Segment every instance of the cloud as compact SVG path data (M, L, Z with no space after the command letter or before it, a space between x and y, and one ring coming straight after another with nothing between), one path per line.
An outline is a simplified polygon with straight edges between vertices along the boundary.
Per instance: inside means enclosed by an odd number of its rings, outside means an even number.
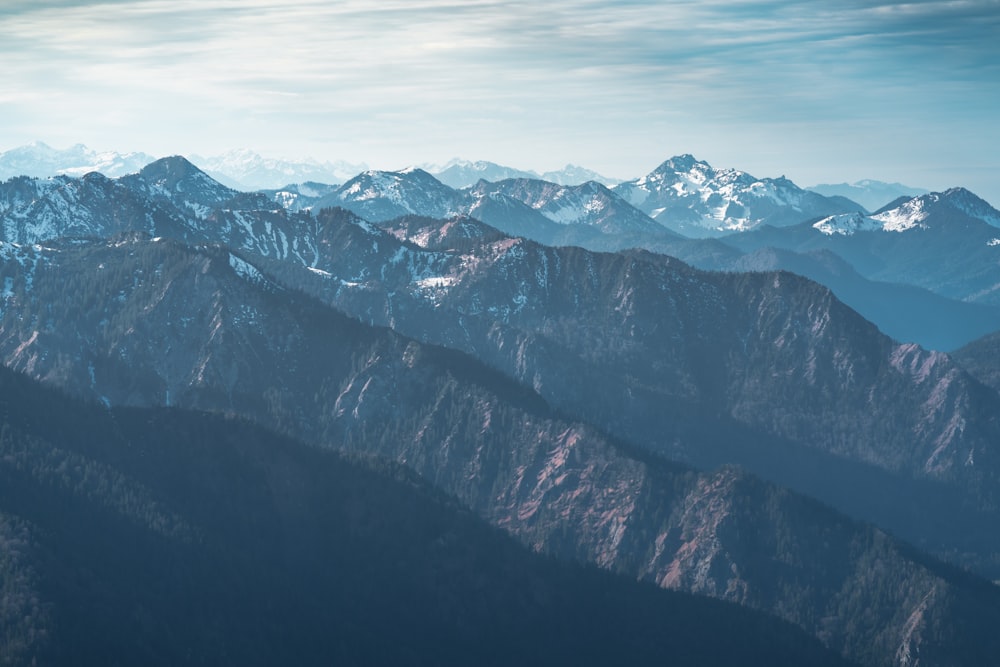
M1000 0L817 3L798 0L623 1L563 0L535 3L502 0L450 1L190 0L8 0L0 10L0 53L8 89L0 92L8 133L58 128L101 136L157 139L163 147L129 146L145 150L182 150L184 141L202 153L233 146L362 151L346 158L377 164L376 150L388 159L443 160L456 154L509 160L530 167L558 166L530 162L559 152L557 159L622 169L630 159L652 166L673 149L712 152L727 158L744 152L799 152L789 141L824 141L832 154L852 144L873 152L917 134L942 144L957 134L987 131L1000 104ZM737 157L733 166L752 167Z

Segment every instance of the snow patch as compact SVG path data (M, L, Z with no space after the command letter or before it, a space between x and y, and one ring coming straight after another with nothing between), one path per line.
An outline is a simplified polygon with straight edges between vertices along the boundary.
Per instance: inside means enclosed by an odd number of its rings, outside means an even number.
M230 253L229 258L229 264L239 276L251 282L266 282L265 276L255 267L244 260Z

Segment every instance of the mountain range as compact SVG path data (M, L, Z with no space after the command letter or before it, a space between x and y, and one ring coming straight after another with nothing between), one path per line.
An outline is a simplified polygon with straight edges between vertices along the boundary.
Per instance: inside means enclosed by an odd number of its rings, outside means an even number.
M743 252L718 240L692 241L660 228L605 186L564 187L521 178L457 192L422 171L366 172L328 193L311 211L287 211L270 194L237 192L177 157L158 160L131 176L9 180L1 185L0 354L9 368L112 408L174 406L239 416L309 444L393 460L533 549L569 561L584 561L657 585L737 602L791 622L850 660L868 664L981 664L994 654L999 590L988 581L922 554L923 549L989 577L998 578L996 523L1000 397L945 354L893 341L815 282L786 272L710 273L648 250L595 251L573 246L551 246L510 235L452 207L479 201L608 238L656 233L658 241L741 258ZM936 198L943 207L962 192ZM977 202L964 198L967 217Z
M79 143L65 150L54 149L42 142L35 142L30 144L0 152L0 180L18 176L47 177L59 175L80 176L90 172L96 171L113 178L136 172L156 158L141 152L120 153L113 151L94 151Z
M840 196L858 202L870 211L874 211L902 197L910 198L930 193L928 190L907 186L900 183L887 183L870 179L865 179L854 183L824 184L818 184L807 189L828 197Z
M341 186L307 200L288 190L275 194L276 201L293 201L298 209L305 203L314 211L330 206L344 207L369 220L381 223L406 214L430 217L471 216L507 233L551 245L579 245L598 252L640 248L674 256L700 268L717 271L788 270L819 281L897 340L914 342L936 349L950 351L1000 327L1000 307L976 293L989 290L996 282L990 221L1000 214L983 201L961 189L935 194L938 210L947 210L956 199L971 198L965 205L987 234L966 234L965 227L944 228L940 242L968 256L958 271L969 286L965 291L948 290L937 281L952 263L941 267L937 246L905 234L861 235L851 241L821 231L813 225L824 219L823 229L830 229L830 221L874 220L858 206L808 193L804 197L816 205L808 215L798 204L780 206L772 198L767 205L775 215L758 228L713 239L689 239L666 228L627 201L629 183L610 189L596 183L565 187L535 179L519 178L480 183L460 190L450 188L427 173L417 169L398 172L365 171ZM671 159L644 181L651 200L674 197L675 182L663 176L687 165L686 182L710 167L687 156ZM876 236L896 263L914 266L914 271L875 270L867 252L840 252L845 245ZM724 196L709 188L697 195L690 193L675 203L682 219L700 218L706 200L741 206L739 190ZM908 206L922 206L920 198L898 202L875 216L906 220ZM818 216L818 212L852 209L853 213ZM779 226L775 223L805 219L797 225Z
M620 577L539 557L475 518L451 500L397 466L311 447L231 418L169 409L105 409L75 401L4 369L0 373L3 414L0 420L0 574L4 604L0 606L0 656L6 664L368 664L546 664L567 658L576 662L628 660L630 664L730 664L735 661L834 665L847 664L794 626L737 606L656 589ZM727 627L726 642L711 640L716 627Z

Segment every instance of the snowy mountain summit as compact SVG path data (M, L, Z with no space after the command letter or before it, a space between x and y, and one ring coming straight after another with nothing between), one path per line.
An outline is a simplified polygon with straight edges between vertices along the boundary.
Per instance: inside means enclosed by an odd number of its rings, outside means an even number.
M1000 213L986 202L964 188L953 188L941 193L931 193L908 199L897 200L870 217L858 212L830 216L815 223L813 227L823 234L848 236L860 232L872 231L903 232L913 229L927 228L927 221L932 215L945 216L950 220L956 217L965 217L983 221L995 227L1000 227Z
M669 229L693 237L719 236L725 233L747 231L763 224L786 226L802 222L810 218L860 210L860 206L844 198L829 198L800 188L784 177L759 179L745 172L734 169L718 169L688 154L672 157L644 177L620 184L613 189L627 201Z

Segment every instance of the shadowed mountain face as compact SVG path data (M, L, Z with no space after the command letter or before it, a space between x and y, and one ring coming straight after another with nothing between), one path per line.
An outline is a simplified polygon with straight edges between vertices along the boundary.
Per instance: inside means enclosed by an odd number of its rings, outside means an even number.
M1000 330L983 337L965 346L954 353L955 360L972 375L978 380L1000 393Z
M0 466L0 579L4 590L0 655L11 664L377 664L549 664L554 660L626 660L631 664L724 665L749 658L757 663L843 664L797 628L762 615L707 599L666 592L617 577L536 557L397 467L366 460L352 460L281 438L241 421L173 410L106 410L76 403L3 370L0 374L0 404L3 408ZM718 627L726 627L726 641L712 641Z
M222 248L195 250L175 242L122 238L108 242L75 242L9 260L3 267L13 293L5 302L1 348L7 364L42 379L113 404L185 406L239 414L312 442L397 460L533 548L567 559L582 560L666 587L710 595L774 613L793 622L850 658L875 665L904 650L967 656L965 646L992 646L965 614L1000 613L992 586L919 556L877 530L731 468L703 474L664 461L616 441L590 425L556 414L537 394L466 355L423 344L347 318L307 298L277 286L251 264ZM860 630L850 621L863 609L879 618Z
M784 229L765 228L748 234L727 237L726 242L745 251L768 246L800 251L823 249L832 251L847 261L861 274L869 279L907 284L924 288L946 297L970 302L993 305L1000 304L1000 227L1000 213L967 190L955 189L897 201L871 216L856 214L829 217L810 223Z

